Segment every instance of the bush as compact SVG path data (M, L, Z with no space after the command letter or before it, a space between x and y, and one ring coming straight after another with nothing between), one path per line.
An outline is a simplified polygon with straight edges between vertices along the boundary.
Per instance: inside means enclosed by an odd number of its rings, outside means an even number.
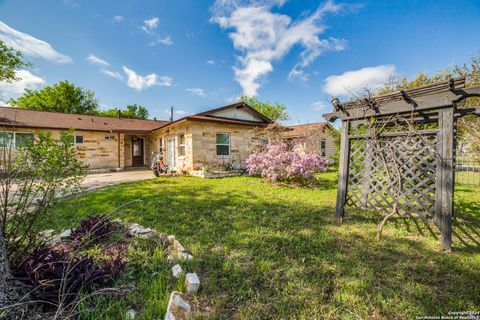
M259 174L268 181L273 182L279 181L284 182L291 182L305 184L309 184L313 182L315 178L315 173L326 172L327 164L325 159L315 154L294 151L288 149L286 144L280 143L278 144L270 144L260 150L253 152L247 160L247 170L250 175Z

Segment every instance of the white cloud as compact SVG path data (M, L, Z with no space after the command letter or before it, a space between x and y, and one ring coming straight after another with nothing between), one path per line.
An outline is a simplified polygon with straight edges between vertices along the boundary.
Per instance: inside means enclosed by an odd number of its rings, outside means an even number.
M108 62L104 60L99 58L92 54L88 55L90 56L87 56L86 60L91 63L94 64L101 66L109 66L109 64Z
M215 61L213 60L207 60L206 63L210 65L215 65Z
M333 96L349 96L357 94L366 89L374 91L382 87L391 77L395 75L396 67L393 65L379 65L381 66L363 68L358 70L348 71L340 75L331 75L324 80L325 84L323 88L323 91Z
M244 95L256 95L263 78L273 71L273 62L281 59L295 46L299 45L302 49L297 62L290 73L290 78L308 79L308 75L302 70L316 59L319 55L328 50L338 51L346 49L346 40L332 38L322 40L320 36L325 30L325 26L321 23L326 13L338 13L343 8L332 1L327 1L311 14L294 21L287 15L272 12L273 6L282 6L286 0L217 0L212 7L212 21L218 24L222 29L234 30L228 34L234 46L241 53L237 57L240 66L234 66L235 78L243 88Z
M45 59L52 62L61 63L68 63L73 62L71 58L58 52L48 43L25 33L23 33L12 28L0 21L0 40L2 40L8 45L20 51L26 55Z
M124 17L120 15L115 16L113 18L114 22L120 22L124 21Z
M38 76L37 76L26 70L20 70L16 72L16 77L20 78L20 80L9 83L7 82L0 82L0 92L3 92L10 96L19 95L23 94L25 89L36 89L45 83L44 79Z
M163 86L167 86L167 87L172 85L172 78L165 76L158 76L157 74L153 73L143 76L139 75L134 71L124 66L123 70L127 76L127 85L132 88L136 90L142 90L150 87L156 85Z
M144 24L141 29L147 33L151 33L150 32L158 27L159 19L158 17L153 17L153 18L146 20L144 20Z
M317 101L313 103L312 104L311 106L314 110L319 111L323 111L328 110L329 107L325 102L321 101Z
M123 76L119 73L115 71L110 70L105 68L103 68L99 71L102 73L112 78L114 78L119 80L123 80Z
M155 40L150 43L150 46L153 46L160 43L166 45L172 45L173 43L173 41L170 36L167 36L163 38L159 37Z
M204 97L206 95L203 89L199 88L187 88L186 91L187 91L194 95Z

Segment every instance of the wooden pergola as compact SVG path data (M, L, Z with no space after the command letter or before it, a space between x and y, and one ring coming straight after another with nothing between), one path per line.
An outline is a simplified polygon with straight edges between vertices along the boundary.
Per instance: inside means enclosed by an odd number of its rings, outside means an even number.
M456 131L456 120L464 115L474 114L480 117L480 107L463 107L465 99L472 97L480 97L480 86L465 88L465 78L458 78L423 87L342 103L336 97L332 101L334 112L323 115L328 121L342 120L338 186L336 208L336 218L339 223L344 217L344 208L348 206L381 210L391 209L394 205L406 214L428 213L441 230L441 245L444 250L451 251L452 239L452 228ZM417 131L415 136L407 134L405 130L396 130L383 133L381 137L383 145L394 147L402 165L401 172L402 177L406 182L400 197L392 197L390 193L391 185L382 178L381 170L375 157L377 153L371 142L372 137L368 133L358 134L358 127L373 118L377 121L388 121L396 116L401 117L408 117L416 124L428 124Z

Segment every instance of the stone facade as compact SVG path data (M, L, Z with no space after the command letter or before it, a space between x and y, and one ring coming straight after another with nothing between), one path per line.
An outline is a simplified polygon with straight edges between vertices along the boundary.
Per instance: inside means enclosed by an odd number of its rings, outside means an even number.
M124 141L125 136L122 134L105 132L83 131L66 131L41 129L42 132L51 132L53 138L59 138L61 131L72 135L75 137L80 136L79 141L75 141L74 144L78 159L83 161L89 165L89 169L114 169L118 168L123 169L125 168L124 149L125 146ZM6 132L19 133L33 133L36 138L39 129L29 128L10 128L5 130ZM84 142L77 143L81 140ZM118 156L120 153L120 160Z
M212 168L224 168L241 169L245 168L245 162L257 141L254 136L254 127L239 125L197 121L184 121L155 131L152 135L153 151L158 153L161 145L164 150L164 156L167 163L175 162L173 168L177 170L189 171L200 170L207 167ZM216 138L218 133L228 134L230 138L229 155L217 155ZM185 156L179 155L180 134L184 134L185 140ZM171 161L172 153L175 157L175 161ZM173 145L173 152L169 149Z

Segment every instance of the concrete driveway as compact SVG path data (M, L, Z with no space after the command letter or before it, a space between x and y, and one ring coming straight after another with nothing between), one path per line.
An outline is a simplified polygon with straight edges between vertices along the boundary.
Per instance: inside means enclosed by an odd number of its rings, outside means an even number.
M151 179L155 178L155 177L151 170L142 169L140 170L132 170L117 172L98 173L92 174L88 174L82 184L86 191L90 191L96 189L121 183L128 182L143 180Z

